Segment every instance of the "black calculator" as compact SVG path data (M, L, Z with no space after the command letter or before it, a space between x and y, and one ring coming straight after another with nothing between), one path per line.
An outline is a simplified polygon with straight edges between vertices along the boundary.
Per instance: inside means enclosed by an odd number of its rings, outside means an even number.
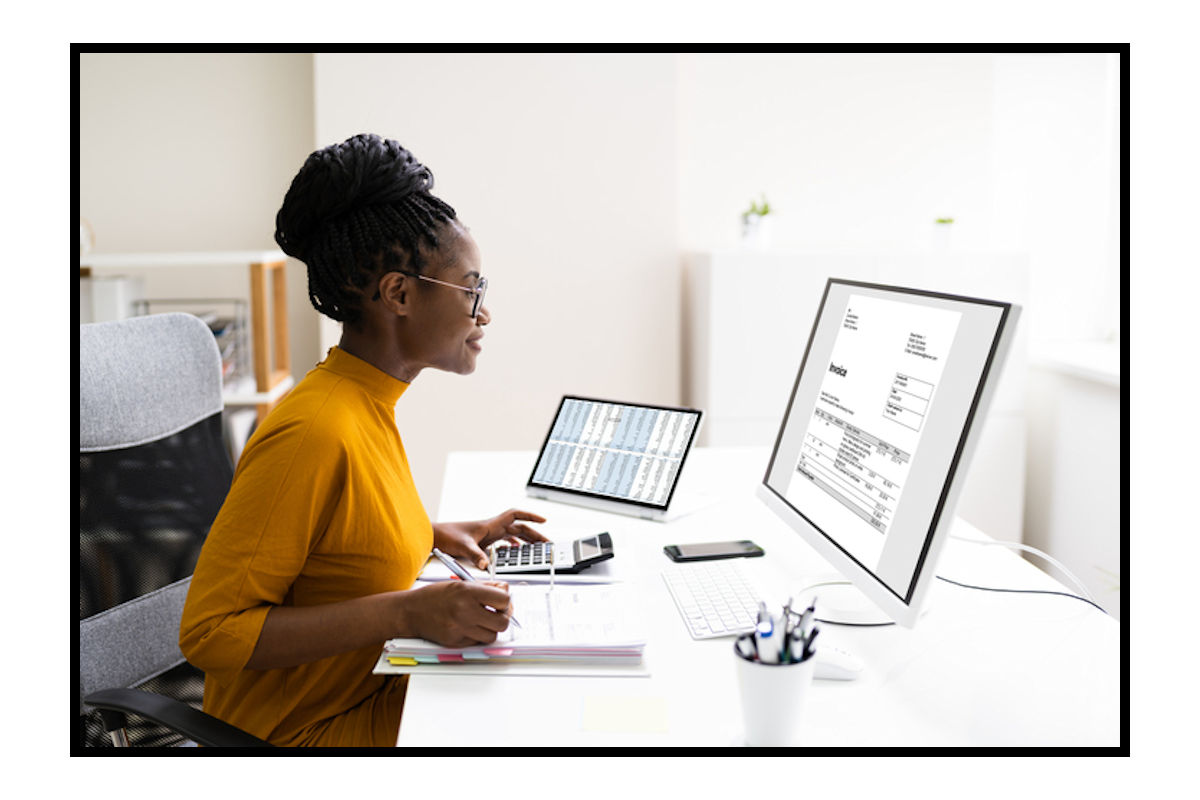
M526 542L519 545L500 545L495 548L495 574L548 574L550 570L550 560L553 556L554 573L570 574L577 573L595 564L613 557L612 539L608 531L567 543L545 542L530 543Z

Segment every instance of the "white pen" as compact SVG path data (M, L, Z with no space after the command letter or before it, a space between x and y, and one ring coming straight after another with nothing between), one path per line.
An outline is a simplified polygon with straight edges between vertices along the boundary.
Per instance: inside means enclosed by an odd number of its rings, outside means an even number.
M439 549L434 547L431 552L453 573L462 580L468 582L477 582L476 578L466 570L454 559L447 555ZM509 619L518 627L522 627L516 618L510 614Z
M778 663L779 649L773 636L774 632L774 625L768 613L767 618L756 626L755 638L756 652L761 663Z

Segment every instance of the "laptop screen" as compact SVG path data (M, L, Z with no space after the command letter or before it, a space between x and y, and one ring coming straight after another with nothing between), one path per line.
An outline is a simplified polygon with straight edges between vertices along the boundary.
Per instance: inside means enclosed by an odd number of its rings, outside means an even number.
M608 499L666 511L674 492L677 481L699 426L701 411L694 409L641 405L565 395L562 400L529 480L528 486Z

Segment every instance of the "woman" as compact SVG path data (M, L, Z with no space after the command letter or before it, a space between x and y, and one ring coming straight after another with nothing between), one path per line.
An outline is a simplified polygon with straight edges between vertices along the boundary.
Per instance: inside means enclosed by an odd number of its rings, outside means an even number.
M320 312L344 324L340 343L273 409L245 446L229 492L198 559L181 624L180 645L187 659L206 672L204 710L258 736L280 745L394 745L408 678L371 674L385 639L416 636L454 647L491 642L508 626L511 609L505 584L450 581L410 588L434 546L485 568L484 548L500 539L546 540L524 523L546 521L535 514L512 510L485 521L431 524L416 491L395 420L395 404L422 370L428 367L464 374L473 373L488 313L478 248L452 208L431 194L432 174L395 141L362 134L311 154L292 183L277 217L276 240L284 251L307 265L310 299Z

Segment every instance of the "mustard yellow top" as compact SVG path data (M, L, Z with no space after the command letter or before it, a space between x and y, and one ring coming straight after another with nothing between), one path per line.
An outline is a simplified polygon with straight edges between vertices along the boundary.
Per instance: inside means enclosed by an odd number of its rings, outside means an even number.
M433 546L432 526L418 495L394 417L395 405L409 385L336 347L271 412L246 444L227 496L199 556L182 619L179 645L189 661L206 672L204 711L275 744L394 745L407 686L403 678L371 675L383 643L288 669L245 670L270 607L318 605L411 587Z

